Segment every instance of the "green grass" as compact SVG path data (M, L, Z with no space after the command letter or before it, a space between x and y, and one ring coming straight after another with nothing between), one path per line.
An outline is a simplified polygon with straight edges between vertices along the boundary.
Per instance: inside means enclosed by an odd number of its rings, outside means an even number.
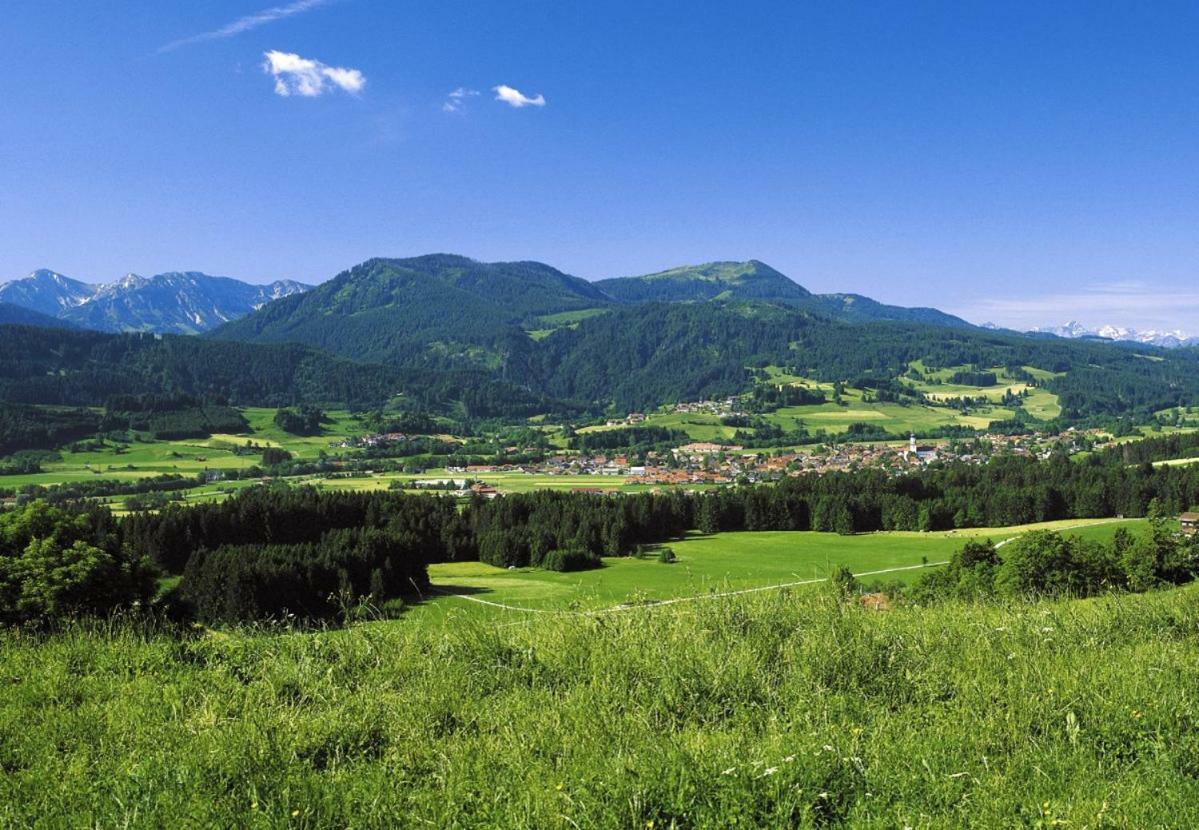
M545 315L537 318L536 323L539 327L526 331L533 340L541 340L561 328L567 327L572 328L576 327L580 321L607 313L611 310L607 308L590 308Z
M984 430L992 421L1010 418L1013 414L1011 409L994 405L974 408L967 416L949 407L876 402L866 402L864 390L848 387L842 393L843 406L830 402L822 404L782 408L764 417L785 429L793 429L800 421L812 432L822 429L831 434L842 434L854 423L869 423L896 434L929 430L951 425L961 425ZM774 367L768 367L767 372L771 382L798 384L825 391L831 399L833 384L785 373ZM942 390L955 387L927 387Z
M167 441L142 441L129 444L111 444L103 450L80 452L61 452L62 460L43 464L43 473L0 477L0 486L14 488L32 484L47 486L69 482L96 480L114 480L127 481L167 474L195 475L206 469L227 470L243 469L262 463L260 454L236 455L233 449L250 441L263 446L283 447L299 460L315 460L321 451L333 454L342 451L330 446L348 437L363 434L363 428L347 411L328 412L330 421L320 436L294 436L280 430L272 421L276 410L265 408L247 408L242 411L250 425L250 432L236 435L215 434L208 438Z
M1033 417L1044 420L1050 420L1061 415L1061 407L1056 395L1043 388L1033 387L1010 376L1003 366L993 367L987 370L995 373L999 381L995 385L983 387L947 383L955 371L971 369L966 365L943 368L935 371L927 370L921 361L913 361L909 366L928 377L943 381L936 384L904 378L903 383L934 400L956 397L984 397L993 402L1000 402L1008 391L1015 393L1029 391L1023 406ZM1044 381L1061 375L1032 367L1022 367L1039 381Z
M686 540L669 543L679 559L675 564L661 564L654 559L606 558L601 569L571 573L557 573L531 568L508 570L476 562L434 564L429 573L438 595L413 610L412 616L435 625L464 614L494 619L521 619L524 614L497 605L551 612L608 609L624 603L691 597L825 578L835 566L843 565L858 573L900 568L916 568L868 577L864 580L909 581L919 576L921 563L943 563L970 538L990 538L997 543L1033 529L1057 530L1091 539L1106 540L1121 526L1142 533L1147 526L1144 520L1069 520L1017 527L973 529L931 533L887 532L849 536L811 532L747 532L689 536ZM475 599L444 595L462 593Z
M313 634L210 632L184 639L123 626L76 626L49 638L0 631L0 827L428 827L647 828L814 827L1193 827L1199 825L1199 640L1199 590L1189 589L1078 602L865 610L819 590L778 592L637 611L601 619L539 617L519 626L495 627L463 616L458 625L430 629L405 619Z

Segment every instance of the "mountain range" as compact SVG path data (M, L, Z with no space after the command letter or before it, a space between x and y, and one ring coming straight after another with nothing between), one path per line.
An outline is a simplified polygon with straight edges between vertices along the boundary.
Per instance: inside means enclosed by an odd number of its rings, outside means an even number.
M1064 325L1037 328L1035 332L1073 339L1084 338L1098 338L1123 342L1133 342L1165 348L1175 348L1199 345L1199 336L1189 336L1180 330L1170 331L1145 330L1109 325L1092 328L1087 327L1075 320Z
M909 309L886 305L853 294L815 295L776 270L756 260L686 266L659 273L589 282L538 262L486 263L451 254L436 254L404 259L372 259L307 292L285 298L211 332L216 338L254 342L299 342L355 359L411 365L474 365L494 369L521 364L533 341L577 326L581 320L636 307L690 304L770 303L802 313L843 322L918 322L954 328L970 329L968 322L932 309Z
M19 307L72 326L108 332L143 331L162 333L193 334L204 332L250 313L273 300L308 290L308 286L287 279L264 285L254 285L230 278L211 276L197 272L169 272L146 278L131 273L112 283L92 284L73 279L51 270L41 269L26 277L0 285L0 303Z
M2 288L0 311L35 322L167 332L168 337L0 327L0 392L0 398L25 403L90 404L107 393L148 389L224 395L235 401L296 400L437 409L482 418L557 412L637 411L672 402L731 395L750 390L779 367L788 374L869 389L883 401L903 396L912 367L1034 367L1053 374L1045 383L1058 398L1065 421L1143 415L1186 404L1199 395L1199 348L1181 348L1153 355L1097 338L1072 339L987 330L933 309L904 309L853 295L815 295L760 261L711 263L640 276L590 282L537 262L486 263L446 253L411 258L368 260L309 290L290 282L261 287L194 274L168 274L146 280L132 276L107 286L92 286L46 271ZM169 336L172 331L194 331L241 314L199 336ZM17 300L38 308L15 308L5 300Z
M468 340L486 339L538 316L639 304L752 300L779 303L847 322L892 321L921 322L950 327L969 327L968 322L935 309L893 307L856 294L816 295L765 263L755 260L685 266L658 273L589 282L538 262L483 263L447 253L410 258L369 260L321 285L316 296L278 306L232 333L268 341L293 339L328 348L345 339L342 321L354 328L396 325L397 330L388 339L398 342L435 340L448 334L456 341L457 321L471 320ZM169 272L146 279L131 273L112 283L90 284L44 269L0 286L0 301L84 328L111 332L134 331L199 334L247 316L273 301L305 294L311 287L288 279L261 286L195 272ZM383 352L394 351L383 342Z

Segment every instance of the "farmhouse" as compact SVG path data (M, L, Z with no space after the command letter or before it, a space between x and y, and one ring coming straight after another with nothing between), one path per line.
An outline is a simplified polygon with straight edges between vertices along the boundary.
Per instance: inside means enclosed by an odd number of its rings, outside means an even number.
M1182 532L1188 536L1199 535L1199 512L1187 512L1180 515L1180 521Z

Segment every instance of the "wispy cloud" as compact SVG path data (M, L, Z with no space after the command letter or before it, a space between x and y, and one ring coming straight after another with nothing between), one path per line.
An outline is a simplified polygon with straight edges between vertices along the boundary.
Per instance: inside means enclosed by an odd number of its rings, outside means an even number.
M481 95L479 91L463 87L460 87L450 92L442 106L443 112L457 112L461 111L465 103L466 99Z
M546 100L542 94L537 94L534 98L525 95L515 88L502 84L492 88L496 95L495 100L503 102L515 108L521 108L529 106L542 107L546 105Z
M981 299L971 306L960 309L960 313L974 321L992 321L1007 326L1020 329L1062 324L1070 320L1076 320L1093 327L1109 324L1131 326L1178 327L1199 313L1199 290L1167 290L1142 281L1129 281L1099 283L1080 287L1075 291Z
M268 8L252 14L241 17L217 29L173 41L162 46L157 51L162 54L187 45L213 40L229 38L273 22L297 15L330 4L336 0L296 0L285 5Z
M295 95L303 97L315 97L337 89L353 94L359 93L365 86L366 79L360 70L329 66L319 61L302 57L296 54L271 50L264 54L263 70L275 78L275 93L286 98Z

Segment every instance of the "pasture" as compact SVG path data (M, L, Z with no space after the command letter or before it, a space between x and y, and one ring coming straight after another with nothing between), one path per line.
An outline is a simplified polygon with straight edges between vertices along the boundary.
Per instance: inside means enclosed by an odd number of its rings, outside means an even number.
M243 434L215 434L207 438L170 440L134 440L127 442L105 441L103 447L77 452L61 451L61 460L42 463L43 473L0 477L0 487L16 488L31 484L46 486L62 483L102 479L127 481L167 474L194 476L206 470L239 470L261 464L261 452L245 452L245 445L252 442L260 447L281 447L300 460L316 460L321 452L335 455L345 451L333 446L346 438L362 434L364 428L346 411L327 412L329 420L320 436L295 436L282 431L272 422L276 409L246 408L241 410L250 425L250 431Z
M557 573L531 568L506 570L477 562L443 563L429 567L435 594L409 611L407 617L438 623L462 615L520 619L539 612L594 611L618 606L737 591L822 579L842 564L866 581L909 581L918 577L925 562L932 566L946 560L970 538L989 538L998 543L1035 529L1057 530L1095 540L1108 540L1119 526L1140 533L1147 527L1145 520L1070 520L1007 528L988 528L926 533L886 532L848 536L815 532L753 532L689 535L687 539L668 544L679 560L672 564L660 563L651 548L648 558L605 558L603 568L573 573Z
M540 828L923 827L1190 827L1199 825L1197 745L1199 590L1191 588L1080 601L903 607L880 613L845 603L827 589L768 592L595 619L537 616L515 627L464 617L436 629L405 618L313 633L254 629L178 635L122 622L79 624L49 636L0 631L0 827L536 827Z

